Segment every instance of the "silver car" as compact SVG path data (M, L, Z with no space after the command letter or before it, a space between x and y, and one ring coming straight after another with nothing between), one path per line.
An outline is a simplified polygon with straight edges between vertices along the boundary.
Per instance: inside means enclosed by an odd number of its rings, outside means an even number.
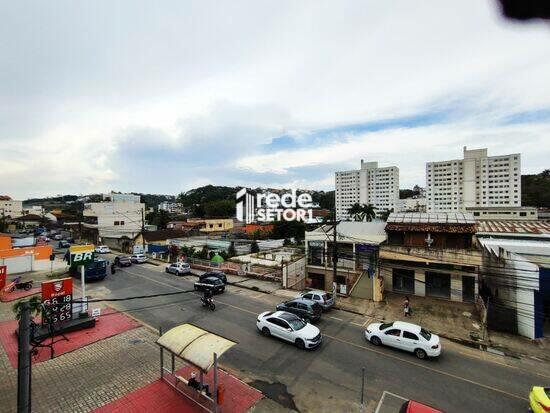
M334 306L334 298L331 293L327 293L326 291L318 290L310 290L312 291L307 291L300 294L300 297L314 301L322 307L324 311L328 311L330 309Z

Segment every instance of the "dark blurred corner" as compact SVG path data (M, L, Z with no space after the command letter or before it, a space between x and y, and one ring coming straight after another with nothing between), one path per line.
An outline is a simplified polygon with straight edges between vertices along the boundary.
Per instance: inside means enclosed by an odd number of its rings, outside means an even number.
M550 19L550 0L499 0L503 14L510 19L520 20L541 19Z

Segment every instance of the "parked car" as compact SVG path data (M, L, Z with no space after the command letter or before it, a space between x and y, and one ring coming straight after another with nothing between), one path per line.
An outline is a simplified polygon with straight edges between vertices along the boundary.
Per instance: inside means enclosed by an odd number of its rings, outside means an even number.
M214 293L223 293L225 290L225 286L222 280L216 277L208 277L194 283L194 289L198 291L204 291L210 289Z
M65 240L60 240L58 244L58 248L68 248L72 245L70 243Z
M100 254L105 253L109 253L111 252L108 246L104 245L100 245L100 246L95 247L95 252Z
M209 277L214 277L218 278L223 281L224 284L228 283L227 282L227 278L224 272L222 271L214 271L210 270L212 271L208 271L203 274L199 276L199 279L203 279Z
M274 312L264 312L259 315L257 319L257 328L265 337L274 336L295 344L298 347L302 349L309 349L314 348L320 345L322 341L322 336L319 329L294 314L283 311L278 311Z
M413 400L408 400L400 407L399 413L443 413L442 411L429 406L418 402Z
M300 297L314 301L318 303L323 309L324 312L330 309L334 306L334 299L331 293L326 292L321 290L311 290L313 291L308 291L300 293Z
M50 242L50 238L44 235L40 236L39 238L42 240L47 243Z
M550 387L534 386L531 391L529 395L530 409L535 413L546 413L550 411Z
M317 322L321 317L322 311L322 307L314 301L310 300L301 297L295 299L283 302L277 305L277 310L289 312L294 314L311 322Z
M65 242L66 241L71 244L72 244L74 243L74 239L72 237L66 238Z
M126 256L116 256L114 260L115 265L119 266L120 267L124 267L131 266L132 264L130 257Z
M147 257L143 254L135 254L130 257L132 263L143 263L147 262Z
M179 262L177 263L173 263L166 266L165 270L167 273L171 273L176 275L178 276L191 273L191 269L189 263Z
M365 338L373 344L378 345L382 344L414 353L419 359L424 359L428 357L438 357L441 352L440 338L419 326L411 323L396 321L397 322L379 323L374 323L369 325L365 332Z
M55 240L61 240L63 239L63 235L61 234L56 234L54 237Z

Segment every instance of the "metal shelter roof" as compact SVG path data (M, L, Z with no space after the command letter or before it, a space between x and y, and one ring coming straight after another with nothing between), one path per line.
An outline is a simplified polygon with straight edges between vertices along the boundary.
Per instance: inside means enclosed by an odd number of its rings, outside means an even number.
M157 339L157 344L173 353L180 358L196 366L205 372L209 370L213 363L213 354L216 353L218 357L237 343L197 327L191 324L184 324L179 326L172 328Z
M426 223L449 224L475 224L476 222L473 215L470 213L455 212L433 213L427 213L407 212L405 213L391 213L386 221L389 223Z

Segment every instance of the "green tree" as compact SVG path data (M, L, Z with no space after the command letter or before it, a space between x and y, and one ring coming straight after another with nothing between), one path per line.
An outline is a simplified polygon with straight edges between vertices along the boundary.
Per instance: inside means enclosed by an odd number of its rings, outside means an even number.
M219 200L208 202L203 204L205 215L205 217L209 218L230 217L235 216L235 200Z
M294 238L297 240L303 240L305 237L306 224L300 221L289 221L281 220L273 223L273 229L271 233L271 236L276 239Z
M255 239L251 245L251 253L257 253L259 252L259 248L258 244L256 240Z
M28 301L30 306L31 312L31 317L39 315L41 311L41 297L38 295L36 295L31 297ZM12 309L15 314L17 320L21 319L21 309L22 305L25 300L19 300L13 305Z
M522 175L521 180L521 191L522 205L526 206L550 208L550 169L547 169L540 173L533 175Z
M364 204L354 203L348 210L348 214L356 221L365 221L370 222L376 217L376 213L374 208L372 204Z
M350 216L351 217L356 221L361 221L363 220L363 216L362 214L363 212L361 204L357 203L354 203L347 211Z
M393 207L392 209L384 211L379 214L379 218L384 221L388 221L387 220L390 214L394 212L394 211Z

